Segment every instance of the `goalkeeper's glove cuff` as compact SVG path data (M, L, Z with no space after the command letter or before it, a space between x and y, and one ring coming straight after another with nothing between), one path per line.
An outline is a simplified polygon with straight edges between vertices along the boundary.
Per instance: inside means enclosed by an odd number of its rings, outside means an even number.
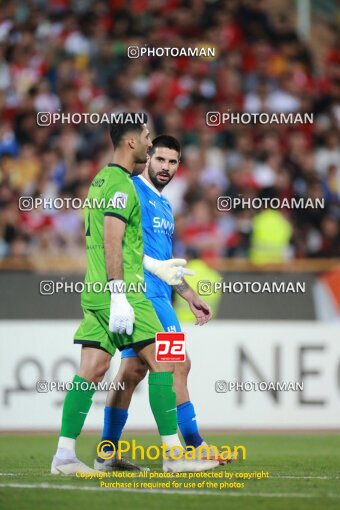
M125 294L126 292L126 285L124 281L125 280L118 280L112 279L108 281L108 284L111 294Z

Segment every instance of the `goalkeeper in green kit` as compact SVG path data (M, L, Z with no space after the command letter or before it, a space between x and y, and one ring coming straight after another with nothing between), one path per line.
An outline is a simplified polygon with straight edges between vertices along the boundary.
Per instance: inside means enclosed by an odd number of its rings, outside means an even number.
M176 397L173 387L173 363L155 361L155 334L163 329L150 301L143 294L143 247L140 202L131 177L136 164L146 164L148 150L152 145L146 124L132 121L134 114L123 114L121 122L110 125L110 134L114 149L113 161L100 171L91 183L87 199L101 206L85 209L86 248L87 252L87 269L82 300L84 318L75 334L74 343L82 344L80 368L73 381L73 388L67 393L63 408L61 429L57 451L52 460L51 474L70 474L95 471L77 459L75 451L76 439L80 433L91 406L94 392L90 383L99 383L103 379L117 348L121 350L132 347L149 368L149 400L162 442L168 449L181 446L177 431L177 420ZM164 261L152 260L152 272L171 285L178 285L186 272L183 266L187 261L180 259L171 259ZM203 471L217 466L218 462L214 460L188 460L183 457L178 460L172 460L174 471ZM98 284L104 291L98 292Z

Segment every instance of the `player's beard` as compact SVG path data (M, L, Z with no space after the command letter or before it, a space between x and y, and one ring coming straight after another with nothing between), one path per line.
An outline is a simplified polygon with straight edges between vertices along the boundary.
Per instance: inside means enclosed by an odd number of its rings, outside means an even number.
M158 191L162 191L165 186L171 181L174 175L171 176L169 172L163 171L156 172L152 167L151 162L149 163L148 172L151 181L155 187ZM169 176L168 180L164 182L159 180L158 175L161 174L166 174Z

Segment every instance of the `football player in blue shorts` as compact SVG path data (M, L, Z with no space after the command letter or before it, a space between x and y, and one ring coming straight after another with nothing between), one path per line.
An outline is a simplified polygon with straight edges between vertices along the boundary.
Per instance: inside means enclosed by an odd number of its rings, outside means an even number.
M174 231L174 219L171 206L162 193L163 188L169 183L176 173L180 160L180 144L173 136L161 135L154 139L149 154L150 158L142 174L134 177L133 181L139 196L142 212L142 226L144 245L144 260L146 291L146 297L150 300L165 331L180 332L181 328L171 302L171 287L151 272L153 260L166 260L172 258L172 238ZM104 423L102 440L110 441L117 446L128 417L128 410L134 390L147 373L147 367L136 354L133 348L122 350L120 367L114 381L116 389L109 392L104 413ZM199 433L194 406L190 400L187 384L187 380L190 369L190 360L187 353L185 362L175 364L174 381L174 388L177 398L177 411L179 428L186 445L196 448L206 443ZM202 326L212 318L211 308L205 304L183 278L178 285L172 286L187 302L196 319L196 324ZM108 461L97 456L94 463L95 470L139 470L140 468L127 460L114 457ZM124 382L124 390L119 389L119 384ZM111 448L105 447L106 452Z

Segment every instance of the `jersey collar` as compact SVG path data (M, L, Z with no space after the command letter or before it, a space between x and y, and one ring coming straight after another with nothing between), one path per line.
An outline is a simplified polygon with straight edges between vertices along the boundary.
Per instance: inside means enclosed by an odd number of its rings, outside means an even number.
M117 167L119 168L128 174L131 175L129 171L124 167L118 164L114 163L109 163L108 166L111 167Z
M140 175L138 175L138 178L142 180L145 185L147 186L155 193L160 197L163 195L156 189L154 185L145 179L144 176Z

